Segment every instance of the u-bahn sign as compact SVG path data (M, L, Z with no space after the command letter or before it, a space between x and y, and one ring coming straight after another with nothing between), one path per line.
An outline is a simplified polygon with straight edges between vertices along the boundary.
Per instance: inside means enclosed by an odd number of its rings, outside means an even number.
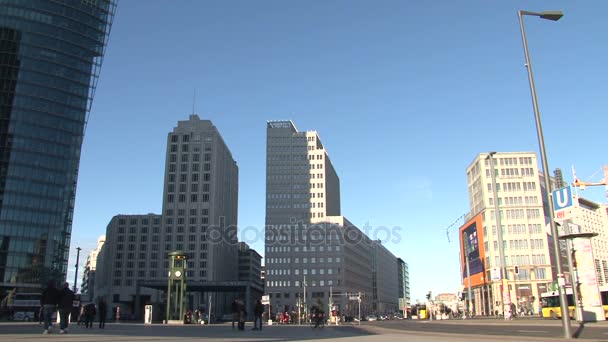
M569 186L552 191L552 199L554 207L554 219L557 221L563 221L572 218L573 213L572 212L573 207L572 188Z

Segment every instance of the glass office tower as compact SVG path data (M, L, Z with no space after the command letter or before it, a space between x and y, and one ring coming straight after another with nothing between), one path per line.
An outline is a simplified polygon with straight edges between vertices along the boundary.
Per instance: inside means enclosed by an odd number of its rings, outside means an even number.
M69 250L73 211L81 147L87 120L103 56L116 6L116 0L0 0L0 297L9 289L38 287L51 278L60 281L65 279Z

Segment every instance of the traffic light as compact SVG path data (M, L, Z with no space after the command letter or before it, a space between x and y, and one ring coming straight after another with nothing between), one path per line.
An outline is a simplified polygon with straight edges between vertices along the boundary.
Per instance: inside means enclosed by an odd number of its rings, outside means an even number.
M534 302L535 300L535 296L531 296L531 301Z
M519 266L514 266L514 274L517 275L519 274Z
M465 293L463 292L461 293L460 294L460 300L463 301L465 300Z
M578 179L577 178L574 182L574 186L577 187L578 187L582 190L585 190L585 184Z
M427 300L430 300L431 299L431 295L432 293L433 292L429 291L426 296Z

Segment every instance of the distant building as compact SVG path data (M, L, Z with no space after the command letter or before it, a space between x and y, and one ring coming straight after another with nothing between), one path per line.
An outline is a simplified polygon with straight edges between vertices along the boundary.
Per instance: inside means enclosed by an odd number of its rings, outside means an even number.
M314 304L338 310L341 314L356 317L358 310L357 298L361 295L361 308L363 316L372 310L373 305L395 311L398 304L397 279L397 260L381 245L375 255L372 249L378 244L372 241L358 228L341 215L340 202L340 182L326 149L316 131L299 132L291 121L268 121L267 128L266 187L265 290L270 297L273 310L278 311L308 308ZM374 285L372 260L375 256L380 261ZM376 295L382 300L374 302L374 286Z
M252 249L244 242L239 243L238 257L239 255L238 263L238 267L239 271L238 280L244 281L248 281L256 284L260 287L264 286L263 285L261 276L262 274L261 257L259 253Z
M372 305L374 313L385 314L398 312L399 308L399 297L397 273L397 258L377 240L372 242L372 269L373 301Z
M102 248L105 241L105 235L101 235L98 239L97 245L95 249L91 251L87 258L84 268L81 289L81 294L86 294L88 299L95 300L94 283L95 285L95 276L97 264L98 255Z
M254 284L256 286L260 289L263 289L263 284L261 276L262 272L261 260L262 258L259 253L252 249L244 242L240 242L238 252L238 280ZM251 292L248 294L246 292L238 294L238 297L244 298L247 303L255 303L260 297L260 293L256 292ZM249 312L249 317L253 317L253 313Z
M398 289L398 311L406 311L411 303L410 295L409 274L408 264L401 259L402 258L397 258L397 267Z

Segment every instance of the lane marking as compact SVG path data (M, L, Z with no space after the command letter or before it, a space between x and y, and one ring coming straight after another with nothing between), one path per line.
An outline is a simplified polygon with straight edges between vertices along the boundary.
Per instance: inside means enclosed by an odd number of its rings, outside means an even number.
M545 333L550 331L534 330L517 330L517 332L528 333Z

